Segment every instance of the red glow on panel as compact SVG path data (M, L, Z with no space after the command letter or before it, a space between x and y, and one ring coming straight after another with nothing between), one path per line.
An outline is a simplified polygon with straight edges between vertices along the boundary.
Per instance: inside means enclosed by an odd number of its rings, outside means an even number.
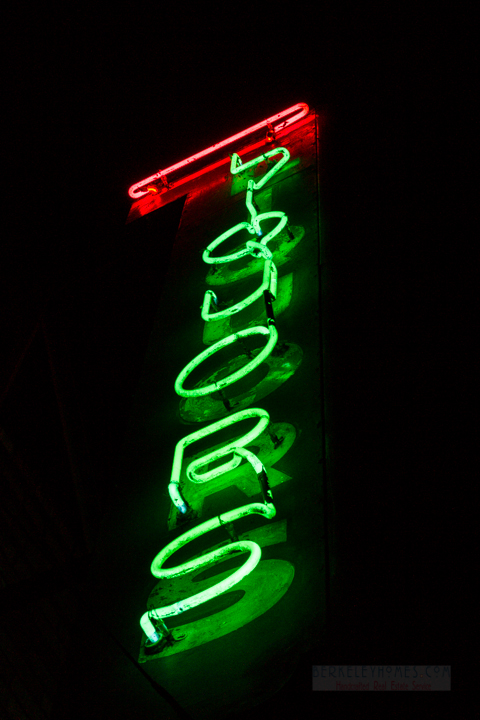
M204 157L265 127L268 127L268 140L272 141L277 133L282 131L292 124L305 116L309 111L308 105L304 103L299 103L235 135L230 137L223 141L215 144L204 150L178 163L158 172L131 186L129 190L129 195L132 199L137 200L152 191L150 187L145 187L160 179L167 186L166 175L187 166ZM219 165L230 161L229 156L214 165ZM180 181L184 182L192 177L192 175L188 175ZM278 123L282 118L283 122ZM272 124L277 122L277 126ZM202 173L200 172L193 175Z

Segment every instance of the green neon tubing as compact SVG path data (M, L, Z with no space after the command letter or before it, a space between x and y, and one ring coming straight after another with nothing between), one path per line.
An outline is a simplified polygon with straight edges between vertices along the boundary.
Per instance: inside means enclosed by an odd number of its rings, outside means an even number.
M222 234L209 244L205 250L202 257L205 262L211 264L224 263L241 258L242 257L250 252L247 247L240 251L227 256L211 258L209 253L227 239L236 233L244 229L245 229L251 234L255 234L255 229L250 223L242 222Z
M276 299L277 295L277 285L278 275L276 266L272 263L272 270L270 278L270 285L269 289L270 295L272 300Z
M208 589L176 603L145 612L140 621L140 625L151 642L155 643L159 639L157 630L150 619L161 618L178 615L211 599L227 591L254 570L261 558L261 548L257 543L249 541L238 541L212 551L200 557L169 569L162 568L163 563L176 551L192 540L223 525L251 514L260 514L270 519L277 513L273 504L251 503L211 519L188 531L165 547L155 558L151 567L152 574L158 578L171 578L180 576L201 568L215 564L225 557L241 552L249 552L250 556L243 565L230 576Z
M248 374L268 357L273 349L278 339L278 333L274 324L268 327L258 326L242 330L223 339L214 344L198 355L184 368L178 376L175 382L175 390L177 394L183 397L196 397L208 395L232 384ZM256 334L269 336L268 342L261 352L241 369L218 381L210 384L204 387L188 390L183 387L183 383L191 372L205 360L221 349L234 343L241 338Z
M273 211L257 214L254 207L255 216L251 216L251 224L258 236L262 236L263 234L260 227L260 223L264 220L272 218L279 218L280 221L267 235L263 236L260 242L263 244L267 243L275 237L284 228L288 221L288 217L284 212L278 211Z
M165 547L155 558L151 566L151 573L158 578L168 578L177 577L216 563L224 557L235 553L249 551L250 555L246 562L230 576L208 589L174 604L149 611L142 616L140 623L151 644L157 643L167 630L163 622L164 617L177 615L201 604L225 592L239 582L256 567L261 557L261 549L258 544L250 541L238 541L210 552L176 567L168 569L161 568L163 564L175 552L192 540L222 525L254 513L263 515L269 519L275 516L276 511L264 466L255 454L239 445L250 442L262 432L269 419L267 412L260 409L238 412L227 420L236 422L248 416L261 415L260 421L255 428L237 441L237 445L231 443L222 449L223 453L233 450L239 456L244 458L250 463L257 474L265 503L251 503L207 521L185 533ZM213 427L206 428L183 439L182 444L186 441L193 442L218 429L222 422L216 422ZM201 460L202 465L209 462L209 456L204 456ZM155 627L150 618L156 619L160 627ZM160 636L157 629L161 629Z
M261 236L262 232L257 219L258 213L256 208L253 203L253 191L254 181L249 179L247 192L246 197L246 206L250 213L250 222L256 232L257 236Z
M280 218L280 222L266 235L261 239L261 244L266 244L282 231L288 222L288 217L285 213L278 211L273 211L269 212L262 213L257 216L256 221L259 223L264 220L271 218Z
M265 503L269 502L273 503L273 499L265 469L262 463L254 453L236 443L232 443L233 447L232 446L221 448L193 462L188 466L187 473L192 481L196 483L204 483L224 473L224 469L228 464L202 474L196 472L199 468L219 459L224 456L231 453L240 460L242 457L250 463L257 474L261 487L263 498Z
M253 190L259 190L287 163L290 158L290 152L285 148L276 148L263 154L244 164L238 154L234 153L232 155L230 170L232 174L241 173L246 170L275 155L282 154L281 160L277 161L271 169L257 182L252 179L248 180L248 186L246 200L246 204L251 216L251 223L254 227L257 235L261 236L262 234L257 216L258 214L253 202ZM281 230L277 230L276 234Z
M233 174L242 173L246 170L257 165L261 162L275 155L282 154L282 159L276 162L274 166L257 182L254 182L253 187L256 191L260 189L287 163L290 158L290 154L288 150L282 147L283 148L275 148L261 155L246 163L242 163L240 156L236 153L232 153L230 172Z
M251 248L251 254L258 256L263 256L265 260L264 266L263 281L260 287L243 300L227 309L213 313L210 313L211 302L218 303L218 299L214 291L210 290L206 291L202 308L201 316L206 322L227 317L241 311L262 296L263 292L267 289L271 292L274 298L276 297L277 273L276 267L272 260L272 253L266 245L252 241L247 241L247 246Z
M235 448L242 447L253 442L264 430L268 425L270 419L268 412L260 408L251 408L251 409L239 411L183 438L176 444L170 483L168 487L169 493L173 503L181 512L186 512L187 505L178 488L181 473L184 451L191 444L220 430L243 420L256 417L260 419L253 429L239 438L207 456L214 455L218 452L226 454L231 452ZM241 457L235 457L233 460L211 471L207 479L211 479L239 465L241 461ZM194 481L202 481L202 477L195 473L196 467L212 461L204 457L197 461L193 461L187 468L187 476Z
M273 496L269 485L266 471L261 461L254 453L243 447L239 447L235 449L235 453L245 458L253 467L256 472L259 481L264 502L268 505L273 503Z

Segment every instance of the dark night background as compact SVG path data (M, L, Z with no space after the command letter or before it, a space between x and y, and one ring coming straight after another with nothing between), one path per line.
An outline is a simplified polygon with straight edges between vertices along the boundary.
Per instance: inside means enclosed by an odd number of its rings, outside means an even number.
M473 650L473 569L468 556L476 516L471 498L476 468L468 453L472 387L467 377L468 337L472 335L474 214L477 193L473 13L460 9L431 14L417 5L415 10L342 9L338 4L268 6L177 7L129 3L111 11L64 8L47 14L42 6L19 5L6 24L7 68L2 115L8 118L1 266L2 347L0 426L19 457L36 475L41 494L51 499L59 525L68 525L64 565L47 562L45 573L34 568L2 583L2 606L6 616L24 595L26 582L40 596L50 584L74 586L95 551L95 533L115 488L116 468L161 289L161 281L182 209L182 200L155 212L142 223L124 226L129 208L128 187L136 181L297 102L306 102L326 117L322 149L322 201L330 296L324 312L328 328L330 400L343 584L327 647L314 648L283 694L281 703L297 703L299 690L310 685L310 664L437 663L453 665L454 687L469 687L458 675ZM43 335L37 332L15 378L9 383L36 325L42 317L56 365L57 385L71 452L69 463ZM70 485L72 461L80 480L84 532Z

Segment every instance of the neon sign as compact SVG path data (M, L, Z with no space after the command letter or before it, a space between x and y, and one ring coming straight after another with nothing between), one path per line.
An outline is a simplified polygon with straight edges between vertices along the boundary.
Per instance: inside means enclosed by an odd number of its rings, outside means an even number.
M233 143L241 140L251 134L263 128L267 127L267 138L272 141L277 135L295 122L307 115L309 108L305 103L299 103L267 119L208 148L146 178L130 187L128 193L132 199L137 200L150 192L157 193L158 189L153 183L161 181L165 188L169 187L168 176L178 170L189 167L197 161ZM220 160L218 165L228 162L228 158ZM185 182L190 176L182 178L181 182ZM265 177L263 184L271 178Z
M219 340L198 355L184 367L175 380L175 391L181 397L194 397L210 395L236 382L250 373L268 357L277 343L278 335L272 304L277 292L277 270L268 244L286 227L289 234L288 217L282 212L259 213L253 195L278 173L290 159L290 152L284 148L275 148L244 164L235 152L231 157L230 172L235 175L281 155L260 180L249 180L246 196L246 206L250 216L249 222L241 222L220 235L205 248L202 256L205 263L213 265L230 263L248 255L263 261L263 279L259 287L245 299L224 310L211 311L211 306L220 304L216 295L212 290L206 290L200 316L207 322L231 316L241 311L263 296L266 315L266 326L258 325L241 330ZM248 558L240 567L216 584L181 601L151 609L142 616L140 624L147 638L145 645L147 649L173 639L163 619L178 615L226 592L254 570L261 558L261 547L254 541L238 540L171 568L165 569L164 564L175 552L203 534L252 514L259 514L270 520L276 512L266 470L258 456L246 448L268 428L270 417L265 409L253 408L234 413L182 438L176 445L168 491L173 504L181 514L186 515L191 508L181 489L180 479L185 450L190 445L244 420L257 419L255 426L240 437L202 455L188 464L185 474L190 482L199 484L206 483L238 467L245 461L245 467L250 466L256 475L263 502L249 503L213 518L189 530L170 543L156 556L151 565L151 574L160 579L180 577L218 563L228 556L248 552ZM266 342L265 346L241 368L214 382L187 389L185 385L191 373L207 359L225 348L254 335L263 336ZM244 230L254 239L247 240L243 248L226 255L212 255L226 240ZM261 222L271 219L277 220L275 227L264 235ZM213 469L207 469L210 464L219 462ZM250 128L241 137L254 130Z

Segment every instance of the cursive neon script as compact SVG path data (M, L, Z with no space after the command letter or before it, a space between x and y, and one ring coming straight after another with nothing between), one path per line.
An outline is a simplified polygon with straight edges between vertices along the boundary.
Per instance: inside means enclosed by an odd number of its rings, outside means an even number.
M247 255L263 259L263 279L260 287L243 300L222 311L211 312L211 305L219 303L214 291L206 290L200 316L207 322L236 314L263 296L268 324L245 329L220 340L196 356L179 374L175 382L175 392L182 397L205 396L231 385L247 375L270 355L278 339L278 335L272 304L277 292L277 271L268 243L289 225L286 213L276 211L259 213L253 196L284 167L291 156L286 148L275 148L244 164L238 154L232 154L230 171L234 175L254 167L263 162L272 163L261 179L248 181L246 204L250 217L248 222L239 223L222 234L209 244L203 253L203 260L208 264L228 263ZM225 428L247 419L257 420L255 426L240 437L190 462L186 469L187 478L194 483L205 483L237 467L244 461L253 469L258 480L263 502L249 503L211 519L186 532L170 543L156 556L151 565L151 573L158 578L173 578L216 564L228 556L248 552L247 560L233 573L208 589L173 604L152 609L142 615L140 624L147 637L146 646L152 646L171 636L163 619L185 612L227 591L255 569L261 559L261 547L255 542L238 540L175 567L165 569L164 564L176 551L196 538L221 526L251 514L259 514L270 520L276 513L265 467L259 458L247 448L269 425L270 417L265 409L252 408L234 413L182 438L176 445L168 490L172 502L180 513L185 514L191 509L180 488L180 479L185 450L188 446ZM220 380L201 387L186 388L185 384L193 370L212 355L250 335L265 336L266 343L262 350L243 367ZM247 240L243 248L227 255L212 255L224 242L237 233L246 230L254 239ZM265 234L261 224L270 219L276 219L275 227ZM211 462L222 462L212 470L205 469Z

